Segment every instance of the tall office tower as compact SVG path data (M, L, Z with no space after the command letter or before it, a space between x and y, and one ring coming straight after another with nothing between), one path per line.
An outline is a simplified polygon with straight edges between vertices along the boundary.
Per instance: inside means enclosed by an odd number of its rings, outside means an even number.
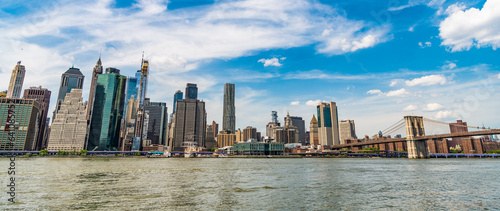
M314 145L315 146L319 145L319 139L318 126L318 122L314 114L310 122L310 145Z
M239 129L235 132L235 137L236 135L235 140L237 142L241 142L245 141L243 136L243 132Z
M269 137L274 137L274 129L278 128L279 126L280 128L280 123L274 122L269 122L266 126L266 136Z
M299 138L299 132L297 127L293 125L292 120L292 119L289 114L290 113L287 113L287 117L285 119L285 123L283 127L279 127L275 128L274 137L275 135L275 140L276 142L288 144L289 143L300 143Z
M212 128L215 139L216 139L217 135L219 131L218 128L219 130L219 126L214 120L212 123Z
M172 115L175 114L176 106L176 102L182 100L183 100L183 94L181 90L177 90L174 95L173 106L173 111Z
M147 130L144 128L143 134L146 134L146 139L151 140L151 144L165 145L167 137L168 114L166 104L165 102L150 102L148 97L147 99L146 97L144 109L146 113L147 111L149 116L148 122L148 126Z
M235 84L226 83L224 86L224 92L223 113L223 130L228 130L232 133L236 132L235 131Z
M0 98L0 121L2 125L0 125L0 151L9 151L13 150L20 151L31 151L35 150L35 143L37 139L39 119L38 117L40 105L35 99L31 99Z
M455 123L450 123L449 126L451 135L452 134L460 133L464 132L468 132L467 122L463 122L462 120L457 120L457 122ZM456 145L460 145L462 139L469 139L469 137L462 137L464 138L459 137L457 138L452 138L449 144L451 147L455 147Z
M303 117L290 116L291 122L296 128L297 126L297 130L299 138L299 142L296 143L300 143L304 146L306 145L305 134L305 121L301 118ZM286 122L286 117L285 120Z
M91 122L87 147L88 151L101 151L105 150L109 151L113 150L114 151L118 149L119 139L125 94L125 89L126 77L119 75L120 71L115 68L107 68L105 74L101 74L98 76L94 102L92 118Z
M84 76L78 68L70 67L66 72L62 74L61 79L60 88L59 86L58 101L63 101L67 93L70 93L71 89L82 89L84 80Z
M143 59L142 61L141 68L141 74L140 78L139 78L136 76L137 79L141 79L139 81L139 88L137 92L139 96L138 97L139 101L140 99L140 107L142 108L144 101L144 100L146 97L147 85L149 70L149 63L148 61Z
M206 118L205 102L200 101L195 99L185 99L177 102L174 124L175 123L174 129L173 140L169 147L173 151L184 151L183 143L188 142L192 142L196 143L200 147L205 147Z
M270 122L279 123L278 120L278 115L277 111L272 111L271 117L272 115L272 121Z
M39 120L39 125L37 138L35 146L35 150L46 149L47 145L47 141L45 138L46 127L48 127L47 123L47 117L50 101L51 91L45 88L40 87L30 87L30 89L25 89L23 97L25 99L34 99L40 103Z
M21 65L21 61L18 61L12 72L10 81L8 89L6 94L6 98L20 98L20 96L25 75L25 66Z
M137 91L138 93L137 86L137 78L132 77L128 77L127 80L126 86L126 90L124 106L124 112L123 116L127 116L128 109L126 109L131 98L136 99L137 99Z
M354 120L341 120L339 124L340 140L340 144L345 144L345 140L352 139L357 139L357 137L355 131L355 127Z
M243 130L243 141L248 141L249 139L253 139L257 140L258 139L257 134L257 129L254 127L249 126L247 127Z
M55 119L52 123L50 135L49 137L47 150L52 151L56 151L60 150L67 151L79 151L85 149L85 141L87 129L86 109L87 103L83 102L82 93L82 89L72 89L64 98L64 100L61 104L60 109L56 112Z
M318 122L319 138L319 145L329 145L327 146L335 145L340 145L339 133L338 120L338 116L337 107L335 102L331 102L329 103L319 103L317 107Z
M92 112L93 105L95 96L95 92L96 88L98 75L103 73L103 67L101 62L101 58L100 56L94 68L93 69L90 88L88 101L87 106L86 116L88 123L89 125Z
M198 89L196 84L188 83L186 87L185 94L185 99L197 99L198 93Z
M206 126L205 143L207 149L211 149L217 146L215 139L214 131L211 124Z

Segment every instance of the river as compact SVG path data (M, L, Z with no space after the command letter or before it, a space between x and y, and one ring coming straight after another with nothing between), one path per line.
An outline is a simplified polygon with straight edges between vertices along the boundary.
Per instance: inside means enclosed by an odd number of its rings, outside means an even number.
M15 158L15 203L8 202L8 186L10 176L7 172L10 164L9 158L0 158L2 185L0 209L40 210L118 210L284 210L347 210L388 209L393 210L456 209L460 210L494 208L498 210L500 198L498 189L500 170L500 159L430 159L420 160L406 159L332 158L255 158L162 158L150 159L142 157L117 158L113 157L93 158L74 158L43 157L39 158Z

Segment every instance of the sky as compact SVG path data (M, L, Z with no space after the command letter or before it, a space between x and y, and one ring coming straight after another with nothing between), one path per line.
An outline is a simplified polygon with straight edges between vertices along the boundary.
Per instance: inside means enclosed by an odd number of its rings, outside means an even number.
M337 102L339 120L351 119L355 121L357 137L374 134L391 126L406 115L421 115L425 118L448 122L462 119L470 125L500 128L500 52L500 0L477 1L411 0L372 1L366 0L235 0L119 0L71 1L67 0L23 1L0 0L0 90L7 90L12 70L19 60L26 66L26 75L23 88L40 85L52 91L50 111L54 110L61 74L73 65L85 74L84 99L87 100L92 69L100 55L105 68L112 67L120 69L122 75L131 76L140 68L142 53L150 63L150 79L147 96L153 101L166 102L171 114L173 97L176 90L184 90L187 83L197 83L199 90L198 98L206 102L208 122L216 121L222 128L223 83L234 83L236 87L236 128L252 126L265 134L265 125L271 121L271 111L277 111L281 123L286 114L303 117L307 128L319 102ZM425 131L431 131L438 125L428 125Z

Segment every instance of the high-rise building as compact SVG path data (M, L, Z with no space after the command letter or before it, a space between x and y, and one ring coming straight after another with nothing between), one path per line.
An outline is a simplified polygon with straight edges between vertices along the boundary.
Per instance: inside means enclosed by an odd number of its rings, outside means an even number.
M186 87L185 94L185 99L197 99L198 93L198 89L196 84L188 83Z
M58 96L58 101L63 101L67 93L70 93L71 90L76 88L77 89L82 89L84 80L84 76L78 68L70 67L66 72L62 74L61 79Z
M299 132L298 127L297 127L292 123L292 119L289 114L288 112L287 115L285 119L285 123L283 127L279 127L275 128L274 133L275 141L279 143L285 143L283 144L294 143L300 143L299 136Z
M207 149L211 149L217 146L217 142L215 141L216 137L214 134L214 132L211 124L206 126L205 143Z
M450 133L452 134L468 132L467 122L463 122L462 120L457 120L457 122L455 123L450 123L449 125L450 129ZM456 147L454 146L459 145L463 142L460 141L463 139L468 139L468 137L464 137L464 138L459 137L457 138L452 138L450 143L449 141L449 146Z
M15 150L20 151L31 151L35 150L35 143L37 139L39 119L38 116L40 105L36 100L32 99L0 98L0 123L3 125L0 125L0 151L7 151Z
M236 142L236 134L231 134L231 132L226 130L223 130L219 132L217 136L217 147L220 148L227 146L233 146Z
M143 59L142 61L141 68L141 73L140 77L135 76L138 80L139 78L139 88L137 93L139 94L138 98L140 102L140 107L142 108L144 101L144 100L146 97L147 86L149 70L149 63L148 61Z
M319 145L319 139L318 126L318 122L315 116L313 114L313 116L310 123L310 145L314 145L315 146Z
M127 109L130 99L137 99L137 91L138 93L137 86L137 78L132 77L128 77L127 79L126 88L126 95L124 105L124 112L123 116L127 116L128 109Z
M83 101L81 89L72 89L64 98L64 100L61 104L60 109L56 112L55 119L52 123L51 128L51 132L49 137L47 150L51 151L57 151L61 150L66 151L79 151L85 149L85 142L87 127L86 110L87 103Z
M319 103L317 107L318 122L319 138L319 145L329 145L327 146L335 145L340 145L339 133L338 120L338 116L337 107L335 102L331 102L329 103Z
M219 130L219 126L214 120L212 123L212 128L215 139L216 138L219 131L218 128Z
M299 139L299 142L296 143L300 143L304 146L306 146L305 133L305 121L301 118L303 117L291 116L290 116L291 122L295 127L297 127ZM286 122L286 117L285 120Z
M172 143L169 144L169 148L173 151L184 151L183 144L188 142L195 143L200 147L205 147L206 118L205 102L200 101L196 99L186 99L179 101L177 101L174 124L174 131Z
M243 141L249 141L247 140L252 139L257 140L258 139L257 134L257 129L254 127L249 126L247 127L243 130Z
M6 94L6 98L20 98L20 96L22 89L24 79L25 75L25 66L21 65L21 61L18 61L17 65L14 68L12 72L10 80L8 89Z
M246 141L243 136L243 132L239 129L235 132L235 137L236 135L235 140L237 142L241 142Z
M40 103L39 118L39 125L37 139L35 145L35 150L46 149L47 145L47 141L45 138L46 127L48 127L47 123L47 117L50 101L51 91L45 88L40 87L30 87L30 89L25 89L23 97L25 99L34 99Z
M174 95L173 106L173 111L172 115L175 114L176 106L177 101L183 100L183 94L181 90L177 90Z
M278 116L277 111L272 111L272 116L271 114L272 118L272 121L270 122L279 123L278 120Z
M146 134L146 139L151 140L151 144L165 145L167 137L168 111L167 110L166 103L162 102L150 102L148 97L147 99L146 97L144 109L146 113L147 111L149 116L148 121L148 128L143 128L143 134Z
M266 126L266 136L269 137L274 137L274 129L280 127L280 123L276 122L269 122Z
M224 86L224 92L223 113L223 130L228 130L232 133L236 132L235 131L235 84L226 83Z
M94 68L93 69L90 88L88 101L87 106L86 116L88 123L89 124L90 124L90 120L95 96L95 92L97 84L97 80L98 76L99 75L103 73L103 67L101 61L101 59L100 56Z
M107 68L105 74L101 74L98 76L92 117L87 148L90 151L100 151L104 150L111 151L116 151L119 147L119 139L125 94L125 89L126 77L119 75L120 71L115 68Z
M341 120L339 123L339 128L340 144L345 144L345 140L352 139L357 139L357 137L355 131L355 127L354 120Z

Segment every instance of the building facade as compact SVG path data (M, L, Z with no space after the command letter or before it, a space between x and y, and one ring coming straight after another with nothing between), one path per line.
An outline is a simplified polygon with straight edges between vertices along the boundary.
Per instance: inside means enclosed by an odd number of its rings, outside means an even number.
M88 125L90 122L88 121L90 121L93 105L94 100L95 96L95 92L97 84L97 80L98 76L99 75L103 73L103 67L101 62L101 58L99 57L98 61L97 61L95 66L93 69L90 88L88 101L87 106L86 119L87 117Z
M185 94L185 99L197 99L198 91L197 85L195 84L189 83L186 85Z
M290 116L287 118L290 118L292 124L297 128L299 139L299 141L295 143L302 143L303 146L306 146L309 140L306 140L305 137L305 121L300 117L294 116ZM285 120L286 122L286 117Z
M20 151L34 151L38 133L39 115L40 104L36 100L30 99L0 98L0 151L9 151L13 150Z
M107 68L105 74L99 74L97 82L96 91L92 117L89 134L88 144L87 149L90 151L116 151L119 147L119 141L125 94L125 89L126 77L119 75L120 71L115 68Z
M21 65L21 61L19 61L12 71L8 89L6 94L6 98L20 98L20 96L25 76L25 66Z
M50 103L51 91L45 88L40 87L30 87L30 89L25 89L23 97L25 99L33 99L40 103L39 118L39 125L38 132L35 149L37 150L46 149L47 145L47 141L45 133L46 131L46 127L48 127L47 122L47 116Z
M220 148L227 146L233 146L236 142L236 134L230 132L230 131L223 130L219 132L217 136L217 147Z
M145 103L144 110L149 114L148 123L148 129L143 131L143 134L146 134L146 139L151 140L151 144L165 145L167 138L168 114L166 103L162 102L150 102L148 98L146 98Z
M339 131L338 122L338 116L337 107L335 102L328 103L319 103L317 107L318 122L319 140L319 145L329 145L327 146L335 145L339 145L340 143Z
M258 130L254 127L249 126L247 127L243 130L243 141L248 141L250 139L258 140L257 131Z
M172 115L175 114L176 106L177 101L183 100L183 94L181 90L177 90L174 95L173 106L173 111Z
M318 122L315 116L313 114L313 116L310 123L310 145L314 145L315 146L319 145L319 135L318 126Z
M236 132L235 131L235 84L226 83L224 86L224 92L223 113L223 130L228 130L232 133Z
M355 127L354 120L341 120L339 123L339 128L340 144L345 144L345 140L352 139L357 139L357 137L355 131Z
M66 72L62 74L61 79L58 95L58 101L63 101L66 94L71 92L70 91L73 89L82 89L83 87L84 80L84 76L78 68L70 67Z
M81 89L72 89L70 93L66 94L64 100L61 104L59 111L56 112L55 118L51 126L51 130L48 142L47 150L52 151L79 151L85 149L85 141L87 129L86 109L87 103L83 101Z
M173 151L184 151L183 144L189 142L196 143L200 147L205 147L206 119L205 101L204 103L196 99L183 99L185 100L177 101L174 124L173 142L169 144L169 148Z

